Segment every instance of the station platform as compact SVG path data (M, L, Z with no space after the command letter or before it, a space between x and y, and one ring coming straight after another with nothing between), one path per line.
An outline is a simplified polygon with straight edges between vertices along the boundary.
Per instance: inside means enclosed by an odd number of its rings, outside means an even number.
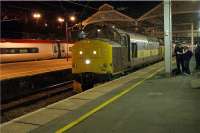
M164 74L164 62L160 62L139 70L135 72L117 79L95 87L91 89L71 97L48 106L44 108L1 125L1 129L3 133L11 133L15 132L22 133L26 132L37 133L60 133L64 132L71 133L133 133L168 133L172 132L177 133L196 133L200 132L200 117L199 113L200 107L200 90L199 85L200 77L200 73L193 70L190 76L181 75L169 77ZM192 66L194 66L194 62L192 62Z
M4 64L0 64L0 80L5 80L9 79L22 77L36 75L36 74L40 74L50 72L67 69L71 69L71 60L70 58L67 62L67 59L53 59L49 60L33 61L24 62L8 63Z

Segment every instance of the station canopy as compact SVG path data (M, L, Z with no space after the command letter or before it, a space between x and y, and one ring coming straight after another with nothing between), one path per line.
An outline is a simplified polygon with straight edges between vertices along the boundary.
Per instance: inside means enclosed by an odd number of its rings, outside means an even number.
M127 30L153 36L156 36L160 38L163 38L164 20L164 11L163 2L158 5L137 19L133 19L133 18L124 14L123 14L116 10L111 5L107 4L102 5L97 12L82 22L82 24L84 27L91 24L95 24L108 23L115 25L120 28ZM200 1L172 1L172 21L173 37L191 37L192 30L193 28L193 33L194 37L197 37L198 35L200 24Z
M96 13L89 17L85 20L82 23L82 24L84 27L91 24L103 24L107 23L115 25L118 27L125 28L129 28L134 26L136 21L136 20L114 9L114 7L108 4L103 4L105 5L102 5Z
M193 24L193 29L194 37L197 37L199 31L200 23L200 1L173 1L172 4L172 24L173 22L172 28L173 32L173 36L182 37L190 37L191 35L192 26ZM164 10L163 3L160 4L143 15L139 18L137 20L139 24L139 26L144 27L145 27L145 32L150 34L154 34L157 36L163 36L164 14Z

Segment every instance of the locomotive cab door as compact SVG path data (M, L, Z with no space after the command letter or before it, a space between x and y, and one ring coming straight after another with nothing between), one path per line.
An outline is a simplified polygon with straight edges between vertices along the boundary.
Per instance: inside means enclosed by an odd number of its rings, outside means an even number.
M122 47L120 49L120 55L121 53L120 59L119 57L121 63L119 63L123 66L121 66L122 70L126 69L126 68L130 67L130 63L131 59L130 56L131 58L130 51L130 36L128 34L124 33L122 34L121 35L121 43Z
M131 53L132 55L131 51L130 38L131 37L127 34L122 34L121 38L122 36L122 45L123 45L128 48L128 60L130 63L131 60L131 55L132 57Z

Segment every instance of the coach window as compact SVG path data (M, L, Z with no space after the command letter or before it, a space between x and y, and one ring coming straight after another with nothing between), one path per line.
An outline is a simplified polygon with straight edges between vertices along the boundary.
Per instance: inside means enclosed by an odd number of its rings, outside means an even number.
M137 57L137 43L131 43L132 45L132 58Z
M16 51L13 47L13 49L7 49L7 53L14 54L16 53Z
M5 54L6 53L6 49L4 48L0 48L0 54Z
M19 50L19 53L28 53L28 49L24 48L23 48Z
M1 52L0 53L3 54L16 54L17 51L16 48L1 48L0 50Z
M39 49L37 48L32 48L31 51L31 53L39 53Z
M31 53L38 53L39 51L39 49L37 48L1 48L0 50L0 54L16 54Z

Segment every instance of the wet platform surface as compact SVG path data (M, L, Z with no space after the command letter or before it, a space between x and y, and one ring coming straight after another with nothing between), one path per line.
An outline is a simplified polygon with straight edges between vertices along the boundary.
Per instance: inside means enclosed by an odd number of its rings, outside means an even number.
M26 76L30 76L34 75L39 74L50 72L67 69L71 69L71 60L67 61L67 59L52 59L50 60L33 61L25 62L20 62L12 63L0 64L0 70L1 68L0 74L0 80L4 80L13 78L17 78Z
M200 81L200 73L195 71L189 76L181 75L170 77L166 77L162 69L164 64L161 62L145 68L120 78L99 86L95 87L92 89L71 97L62 101L55 103L35 112L14 120L2 126L2 132L10 132L17 131L20 133L24 132L43 133L57 132L82 133L128 133L137 132L146 133L144 132L165 133L173 132L178 133L196 133L200 132L200 117L199 113L200 107L200 89L196 81ZM193 62L191 66L194 66Z

